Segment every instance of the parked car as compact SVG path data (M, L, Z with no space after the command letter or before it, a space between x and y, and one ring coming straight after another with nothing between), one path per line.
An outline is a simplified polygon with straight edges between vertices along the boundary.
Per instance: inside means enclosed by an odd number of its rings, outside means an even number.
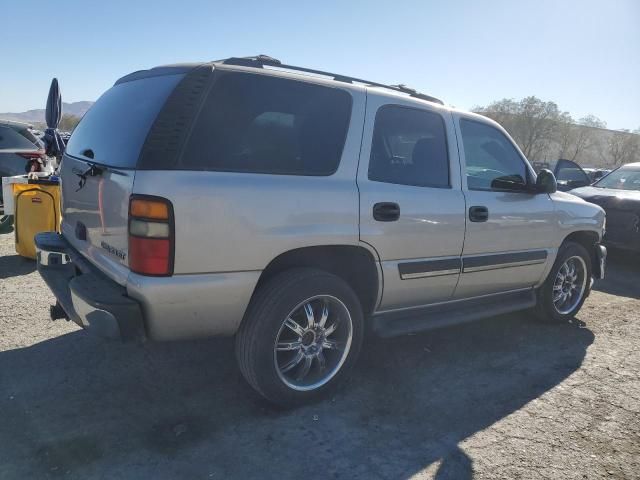
M604 225L604 210L569 194L558 193L552 172L544 170L537 176L504 128L488 118L445 106L439 99L407 89L283 64L266 56L152 68L125 76L98 99L73 132L62 161L63 216L62 233L37 235L38 270L59 301L51 316L65 315L92 333L127 339L171 340L235 334L237 362L246 380L268 400L285 406L310 401L334 388L355 365L367 328L382 336L400 335L529 308L546 321L563 322L577 314L589 292L593 277L603 277L606 250L600 243Z
M590 180L590 184L595 182L604 176L611 172L612 171L608 169L596 168L586 167L582 169L586 173Z
M560 159L556 163L553 171L557 181L558 189L562 191L568 191L585 186L590 185L611 172L611 170L605 169L586 167L583 168L573 161L564 159Z
M17 175L25 173L25 166L30 162L34 160L45 161L44 145L37 136L37 133L30 124L5 120L0 120L0 178ZM0 189L0 231L5 231L12 221L10 217L4 215L4 203L2 195L2 189Z
M607 244L618 248L640 252L640 163L631 163L618 168L590 186L574 189L570 193L602 207L606 213L606 234L604 239Z

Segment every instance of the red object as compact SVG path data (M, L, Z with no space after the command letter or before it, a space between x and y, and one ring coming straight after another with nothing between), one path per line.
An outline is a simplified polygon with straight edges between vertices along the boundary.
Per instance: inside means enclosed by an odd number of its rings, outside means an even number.
M171 244L170 239L153 239L133 236L129 235L129 267L133 272L145 275L170 275L172 267L171 254Z
M23 158L27 160L41 159L42 161L45 157L45 155L44 151L33 151L29 152L14 152L18 155Z
M134 194L130 196L129 211L129 226L134 219L138 225L151 222L146 216L153 212L153 206L157 207L159 205L164 208L158 209L163 215L154 215L153 223L164 223L168 225L168 235L164 237L151 236L146 229L136 229L136 233L147 232L134 235L129 231L128 263L131 271L142 275L157 276L169 276L173 275L174 259L174 249L175 229L172 205L168 200L160 197Z

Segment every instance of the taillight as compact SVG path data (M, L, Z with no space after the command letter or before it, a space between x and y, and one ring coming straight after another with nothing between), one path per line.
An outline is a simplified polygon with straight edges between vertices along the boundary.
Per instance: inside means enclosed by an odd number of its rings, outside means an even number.
M174 220L172 204L166 199L159 197L143 195L132 195L130 199L128 231L129 237L129 267L133 272L144 275L157 276L169 276L173 274L174 252Z

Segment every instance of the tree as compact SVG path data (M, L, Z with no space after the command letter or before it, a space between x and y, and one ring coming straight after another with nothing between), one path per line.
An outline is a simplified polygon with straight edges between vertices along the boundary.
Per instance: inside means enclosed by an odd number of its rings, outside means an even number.
M63 114L59 123L58 130L72 132L80 121L79 117L69 114Z
M558 130L558 142L560 146L559 157L575 161L579 158L582 153L594 147L598 141L598 129L606 128L606 123L595 116L589 115L580 119L576 122L566 113L561 120Z
M511 99L505 99L492 103L486 107L477 107L474 111L494 119L507 130L518 144L526 157L532 160L537 159L548 149L551 143L558 140L559 126L570 122L571 117L565 112L561 112L554 102L546 102L534 96L530 96L518 101Z
M613 166L619 166L623 164L632 162L636 160L636 156L640 153L640 136L627 130L623 129L615 132L611 134L608 140L608 153L613 162Z

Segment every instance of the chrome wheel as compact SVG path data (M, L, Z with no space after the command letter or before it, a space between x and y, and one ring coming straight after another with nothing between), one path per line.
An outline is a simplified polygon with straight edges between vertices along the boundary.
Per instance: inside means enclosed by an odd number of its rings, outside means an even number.
M348 356L351 346L353 334L353 325L351 316L345 304L337 298L329 295L320 295L308 299L297 305L284 320L276 337L274 348L274 362L280 379L290 388L301 391L314 390L326 384L337 374Z
M564 315L568 314L576 308L582 299L586 290L587 282L587 268L585 262L581 256L572 256L565 261L559 269L556 275L553 286L553 303L554 307L559 314Z

